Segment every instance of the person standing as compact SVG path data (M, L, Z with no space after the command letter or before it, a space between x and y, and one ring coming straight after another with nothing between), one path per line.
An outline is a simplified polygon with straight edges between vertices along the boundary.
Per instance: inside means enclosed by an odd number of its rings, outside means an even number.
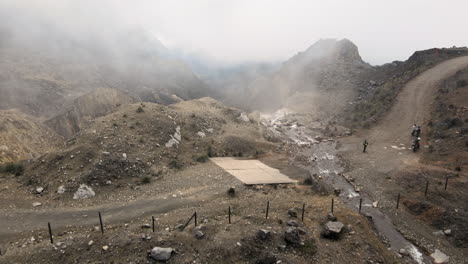
M411 136L414 136L416 132L417 127L415 123L412 128L412 131Z
M367 140L365 139L363 143L363 153L365 153L367 148L368 144Z

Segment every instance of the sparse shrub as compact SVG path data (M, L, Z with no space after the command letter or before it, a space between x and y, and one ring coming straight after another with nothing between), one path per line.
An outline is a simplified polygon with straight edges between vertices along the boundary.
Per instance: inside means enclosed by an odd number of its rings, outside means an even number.
M127 118L127 114L123 114L123 118Z
M144 143L144 139L142 138L140 138L139 141L140 144L143 144Z
M174 159L170 161L169 166L171 168L176 169L180 169L184 166L183 165L178 159Z
M233 197L235 197L236 193L235 189L234 187L230 187L227 192L228 196Z
M145 111L144 110L141 106L139 106L136 111L137 113L141 113Z
M113 127L118 127L118 124L114 122L113 125Z
M145 107L145 104L141 103L141 106L144 107Z
M204 163L209 160L207 159L209 158L208 155L204 154L206 155L201 155L196 157L195 160L197 162Z
M212 151L212 147L211 144L208 148L208 149L207 153L208 157L214 157L213 150Z
M151 179L152 180L150 176L143 176L141 180L142 185L143 184L147 184L151 183Z
M304 183L303 181L304 185L313 185L313 181L312 176L309 175L304 181Z
M195 118L196 116L195 112L194 114L193 112L191 115L192 118Z
M2 172L12 174L16 176L18 176L22 175L24 171L24 167L23 164L19 163L9 163L5 165L0 167L0 172Z
M316 254L317 250L316 241L312 238L305 241L304 240L304 245L299 249L303 252L302 253L309 255L313 255Z
M456 171L460 172L461 171L461 167L460 166L456 166L455 168L455 172Z

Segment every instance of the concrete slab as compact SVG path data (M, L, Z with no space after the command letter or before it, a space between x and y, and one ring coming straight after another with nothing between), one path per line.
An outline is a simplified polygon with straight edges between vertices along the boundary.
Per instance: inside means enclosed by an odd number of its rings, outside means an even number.
M275 184L292 183L296 183L297 181L289 178L289 177L283 174L278 170L268 166L258 160L240 160L228 157L222 158L211 158L210 160L220 167L224 169L229 173L241 181L245 184L249 185L262 184Z

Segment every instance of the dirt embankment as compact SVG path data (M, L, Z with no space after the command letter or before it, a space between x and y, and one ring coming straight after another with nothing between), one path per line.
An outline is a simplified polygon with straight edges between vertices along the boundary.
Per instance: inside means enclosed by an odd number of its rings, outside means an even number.
M58 150L63 144L63 138L50 129L36 121L35 118L28 116L16 110L9 110L1 111L0 109L0 164L5 163L28 159L34 159L46 153Z

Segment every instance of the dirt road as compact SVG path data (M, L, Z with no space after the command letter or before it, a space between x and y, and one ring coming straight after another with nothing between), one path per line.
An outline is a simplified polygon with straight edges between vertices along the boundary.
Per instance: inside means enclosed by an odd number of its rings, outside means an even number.
M413 123L415 123L422 126L422 134L421 134L423 146L425 141L424 136L426 129L427 122L429 119L431 107L439 81L446 79L460 70L468 67L468 55L443 62L428 70L422 73L408 83L399 94L395 103L390 111L375 127L368 131L363 131L354 137L344 140L346 150L353 151L361 150L362 142L365 137L369 142L368 155L364 156L366 161L372 166L384 172L401 167L401 165L414 164L418 162L418 155L415 155L409 151L412 139L410 135ZM363 155L356 155L353 160L362 159Z

